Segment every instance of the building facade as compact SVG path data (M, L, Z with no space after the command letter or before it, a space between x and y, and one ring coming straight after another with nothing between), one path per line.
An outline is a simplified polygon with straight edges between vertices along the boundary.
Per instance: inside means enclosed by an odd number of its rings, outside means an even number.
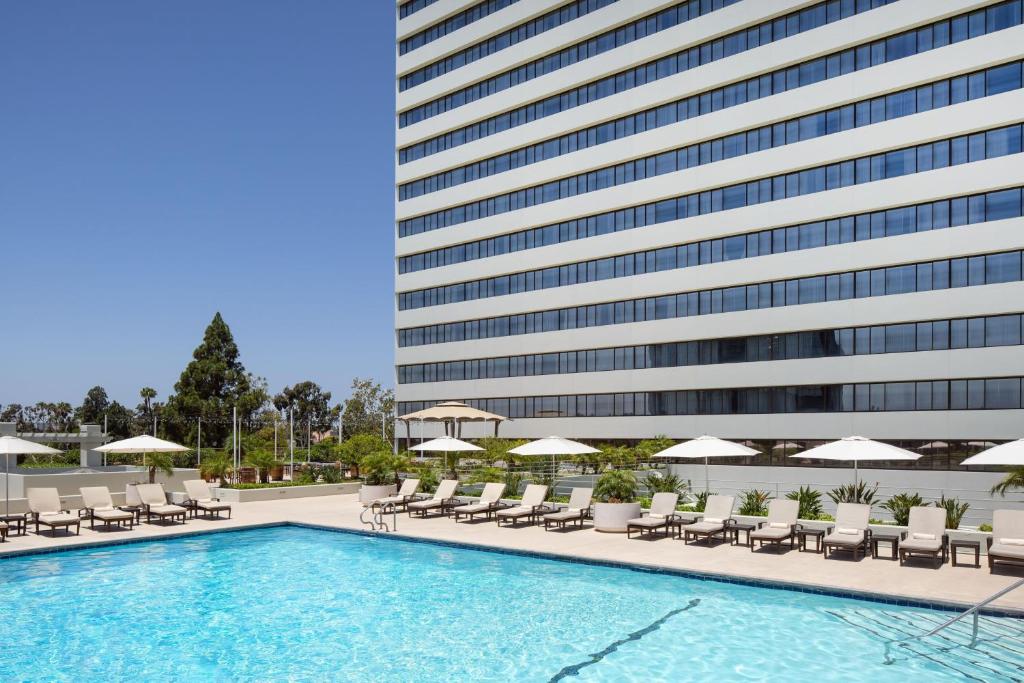
M765 464L782 464L791 444L858 434L925 449L927 469L954 470L961 457L986 441L1024 437L1024 273L1022 1L952 0L414 0L399 4L396 52L396 383L399 415L444 400L460 400L512 418L501 435L528 438L552 434L600 440L637 440L661 434L679 439L704 434L765 442Z

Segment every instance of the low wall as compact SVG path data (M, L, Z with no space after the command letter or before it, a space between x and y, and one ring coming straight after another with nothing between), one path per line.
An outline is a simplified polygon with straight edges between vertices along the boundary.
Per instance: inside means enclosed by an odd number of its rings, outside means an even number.
M234 502L241 503L259 501L291 499L332 495L357 493L361 485L361 482L345 482L334 484L321 484L249 489L237 489L214 487L213 492L214 496L225 502Z

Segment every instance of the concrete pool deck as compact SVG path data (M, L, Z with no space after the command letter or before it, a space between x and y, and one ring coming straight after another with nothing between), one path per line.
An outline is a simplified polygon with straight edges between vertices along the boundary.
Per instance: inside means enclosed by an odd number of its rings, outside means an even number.
M891 598L963 605L977 602L1024 577L1024 567L1004 567L991 574L982 556L982 567L944 565L938 569L926 560L900 567L897 560L865 558L855 563L842 553L826 561L820 554L787 549L778 554L768 548L753 553L746 547L720 543L716 546L686 545L681 540L658 538L651 540L597 532L588 526L563 532L528 526L510 528L483 521L457 523L447 517L415 519L399 514L397 533L380 535L459 543L506 550L544 553L574 559L633 564L656 568L800 585L806 587L867 593ZM362 508L354 494L290 500L233 503L233 518L220 520L190 519L186 525L141 524L132 532L91 530L83 523L81 535L50 537L47 533L8 537L8 542L0 544L0 556L44 549L68 549L92 544L165 537L288 522L351 530L367 530L358 518ZM1024 586L993 603L996 608L1024 611ZM961 556L964 561L974 560L965 553Z

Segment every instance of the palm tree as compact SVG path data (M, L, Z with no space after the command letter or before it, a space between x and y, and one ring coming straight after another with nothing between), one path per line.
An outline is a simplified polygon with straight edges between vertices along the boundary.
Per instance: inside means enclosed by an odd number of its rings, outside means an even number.
M155 483L156 473L158 469L168 476L174 475L174 463L172 454L168 453L155 453L151 452L146 454L146 463L148 467L149 483Z
M991 493L998 493L1004 497L1009 489L1024 489L1024 467L1011 470L1001 482L992 487Z
M151 408L151 400L157 396L157 391L150 387L143 387L139 393L144 402L144 410L147 415L150 414Z

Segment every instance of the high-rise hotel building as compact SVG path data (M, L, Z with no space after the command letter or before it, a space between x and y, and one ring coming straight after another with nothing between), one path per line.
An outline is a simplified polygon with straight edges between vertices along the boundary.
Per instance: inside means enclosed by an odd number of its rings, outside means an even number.
M1021 0L409 0L398 3L396 93L396 366L399 415L443 400L460 400L512 418L501 434L633 440L660 434L681 438L707 433L729 438L786 441L864 434L940 453L933 468L956 467L954 443L1024 437L1022 319L1024 54Z

